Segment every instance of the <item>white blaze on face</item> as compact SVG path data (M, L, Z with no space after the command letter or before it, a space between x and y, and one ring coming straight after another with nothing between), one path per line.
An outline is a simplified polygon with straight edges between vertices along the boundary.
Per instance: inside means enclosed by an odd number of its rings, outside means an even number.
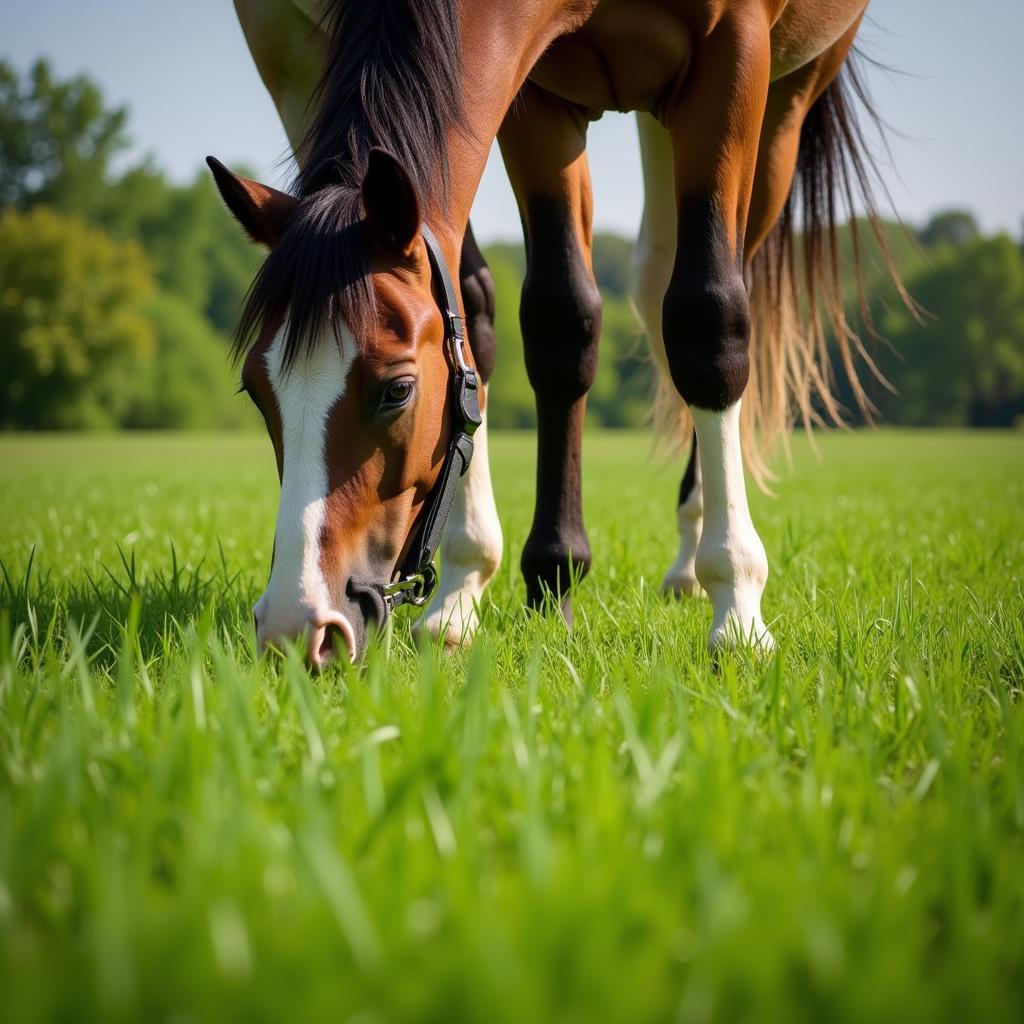
M329 412L345 393L347 375L353 360L355 347L347 331L343 331L343 344L340 349L331 336L315 346L311 354L300 354L286 372L283 365L284 330L280 332L264 355L269 378L277 402L281 427L282 459L281 495L276 527L274 557L270 581L255 610L261 640L296 636L312 619L322 617L332 609L332 598L321 566L320 543L329 484L325 446Z

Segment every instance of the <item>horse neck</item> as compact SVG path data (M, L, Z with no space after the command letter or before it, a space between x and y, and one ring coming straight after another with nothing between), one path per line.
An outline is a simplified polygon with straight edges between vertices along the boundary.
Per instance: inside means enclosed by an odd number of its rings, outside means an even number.
M450 265L457 266L462 242L469 220L471 208L493 143L506 113L533 66L547 47L562 31L561 18L566 3L554 0L542 3L507 4L507 0L462 0L460 13L462 48L461 56L465 125L452 128L448 142L450 166L451 195L447 210L427 210L427 218L436 224L435 231Z

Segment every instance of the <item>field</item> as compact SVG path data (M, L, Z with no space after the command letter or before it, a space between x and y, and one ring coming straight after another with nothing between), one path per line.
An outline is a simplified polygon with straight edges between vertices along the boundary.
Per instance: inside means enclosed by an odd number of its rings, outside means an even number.
M673 498L679 477L635 435L589 436L584 483L595 569L576 594L576 626L524 611L517 559L532 513L532 437L503 434L491 445L507 554L473 649L455 654L416 646L405 618L372 649L367 664L311 678L294 658L270 665L254 657L250 609L266 576L276 500L272 452L262 436L0 439L0 1015L4 1020L580 1022L1024 1020L1024 435L880 432L825 437L819 463L802 439L773 499L754 494L752 507L773 568L763 608L781 649L762 663L740 654L712 665L704 649L710 608L662 600L655 587L674 552Z

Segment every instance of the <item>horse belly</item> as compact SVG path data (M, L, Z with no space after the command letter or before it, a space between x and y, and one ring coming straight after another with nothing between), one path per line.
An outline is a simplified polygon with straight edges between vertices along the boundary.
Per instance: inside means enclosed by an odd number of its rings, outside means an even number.
M867 6L866 0L789 0L773 26L771 34L772 56L772 79L776 80L802 67L826 51L845 35Z
M599 5L588 21L573 33L556 39L530 73L530 79L547 90L596 114L608 110L652 110L661 95L685 74L692 52L692 34L674 5L657 2L606 3Z

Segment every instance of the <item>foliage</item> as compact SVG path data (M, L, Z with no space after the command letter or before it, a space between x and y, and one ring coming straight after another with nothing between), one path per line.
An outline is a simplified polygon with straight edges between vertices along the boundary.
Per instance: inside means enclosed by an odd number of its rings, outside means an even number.
M23 84L10 64L0 61L0 206L24 210L41 203L65 212L89 217L107 182L111 158L127 146L125 109L107 109L98 86L83 75L64 82L56 82L46 61L38 60L32 68Z
M922 327L904 310L895 307L881 320L881 332L890 339L902 362L891 369L900 394L884 402L886 418L902 423L986 426L1005 426L1024 415L1024 263L1018 246L1004 234L989 239L978 238L961 246L945 244L934 252L933 265L912 279L910 289L929 317Z
M0 200L11 217L28 210L46 230L35 246L21 232L18 251L5 256L17 270L5 292L7 305L0 327L0 364L9 371L0 423L7 428L127 427L211 427L254 422L234 400L224 364L225 334L232 330L258 255L226 213L207 175L201 174L188 186L171 185L149 162L115 175L110 160L127 144L125 111L107 109L99 89L84 77L56 83L46 63L39 61L22 84L11 67L0 61ZM132 262L147 294L155 287L162 293L141 304L138 295L121 295L119 288ZM58 337L65 364L56 376L48 364ZM121 253L120 277L105 283L113 253ZM125 331L129 322L146 341L127 345ZM51 210L87 219L92 226L62 221ZM89 348L102 350L103 359L82 356ZM41 341L42 319L48 317L48 341ZM70 252L59 253L63 231ZM26 356L26 346L35 347L35 357ZM108 255L93 260L93 249Z
M931 248L944 243L958 247L964 246L976 240L981 233L977 220L971 212L962 210L948 210L933 216L919 234L922 245Z
M751 498L773 567L764 605L782 649L761 664L740 655L712 665L703 648L711 614L705 602L666 602L648 584L674 556L676 476L648 459L645 439L621 433L588 437L584 471L595 568L576 594L576 626L524 611L516 562L530 519L531 438L493 437L494 475L507 538L507 562L484 605L485 627L472 652L416 651L405 620L373 648L369 665L310 676L293 656L276 666L253 656L250 605L265 581L277 492L272 454L262 438L0 439L0 939L0 988L9 1020L480 1021L1014 1021L1024 1012L1024 670L1021 437L935 433L826 436L820 466L802 441L778 499Z
M0 382L0 425L26 429L42 424L63 428L116 426L138 392L138 380L154 347L153 329L141 310L153 287L146 257L135 242L116 242L77 219L63 217L43 207L24 214L11 209L0 214Z
M67 379L62 394L51 401L25 401L17 418L6 412L0 421L5 427L112 426L199 426L240 422L229 388L217 396L212 389L225 379L219 368L211 375L214 330L225 351L247 286L261 255L223 208L205 171L188 184L173 184L149 161L115 174L111 160L128 143L126 112L108 108L97 86L82 77L59 83L41 60L22 82L10 66L0 62L0 207L24 211L43 205L84 219L113 238L141 245L158 291L178 301L155 301L142 307L151 329L169 343L168 323L177 327L172 347L160 351L160 365L139 366L140 352L113 345L106 375L80 374ZM895 389L896 397L864 369L861 375L886 421L906 424L1006 425L1024 414L1024 332L1020 312L1024 296L1021 252L1005 237L984 239L971 213L954 209L937 214L915 236L894 222L884 225L883 237L913 296L930 314L923 326L908 313L890 279L881 246L862 224L863 277L870 315L879 337L862 324L865 347ZM597 233L592 264L605 301L598 376L587 402L591 426L637 426L649 417L654 375L646 344L628 301L632 242L614 235ZM518 313L524 258L521 244L499 243L484 247L497 288L498 366L489 393L489 419L495 427L530 427L535 423L534 401L524 365ZM841 231L839 268L853 321L859 320L851 231ZM835 368L839 392L850 411L857 406L843 370ZM14 391L34 394L35 378L9 379L5 403ZM172 366L184 374L172 390L153 391L152 380L165 381ZM13 335L0 333L0 357L16 365ZM122 375L128 403L108 393L115 374ZM63 263L22 273L38 283ZM152 409L141 408L144 394L154 396ZM190 375L183 353L198 359ZM73 293L79 284L69 280L65 291Z
M160 287L185 302L226 335L234 330L243 296L261 255L226 212L207 173L202 172L187 186L172 186L152 166L144 165L128 172L108 187L97 220L116 237L137 239L149 255Z
M260 420L252 404L236 395L238 374L231 364L223 337L213 330L210 323L179 297L159 293L146 302L142 312L154 329L156 341L154 357L148 365L134 402L123 421L128 428L169 428L218 429L259 426Z

